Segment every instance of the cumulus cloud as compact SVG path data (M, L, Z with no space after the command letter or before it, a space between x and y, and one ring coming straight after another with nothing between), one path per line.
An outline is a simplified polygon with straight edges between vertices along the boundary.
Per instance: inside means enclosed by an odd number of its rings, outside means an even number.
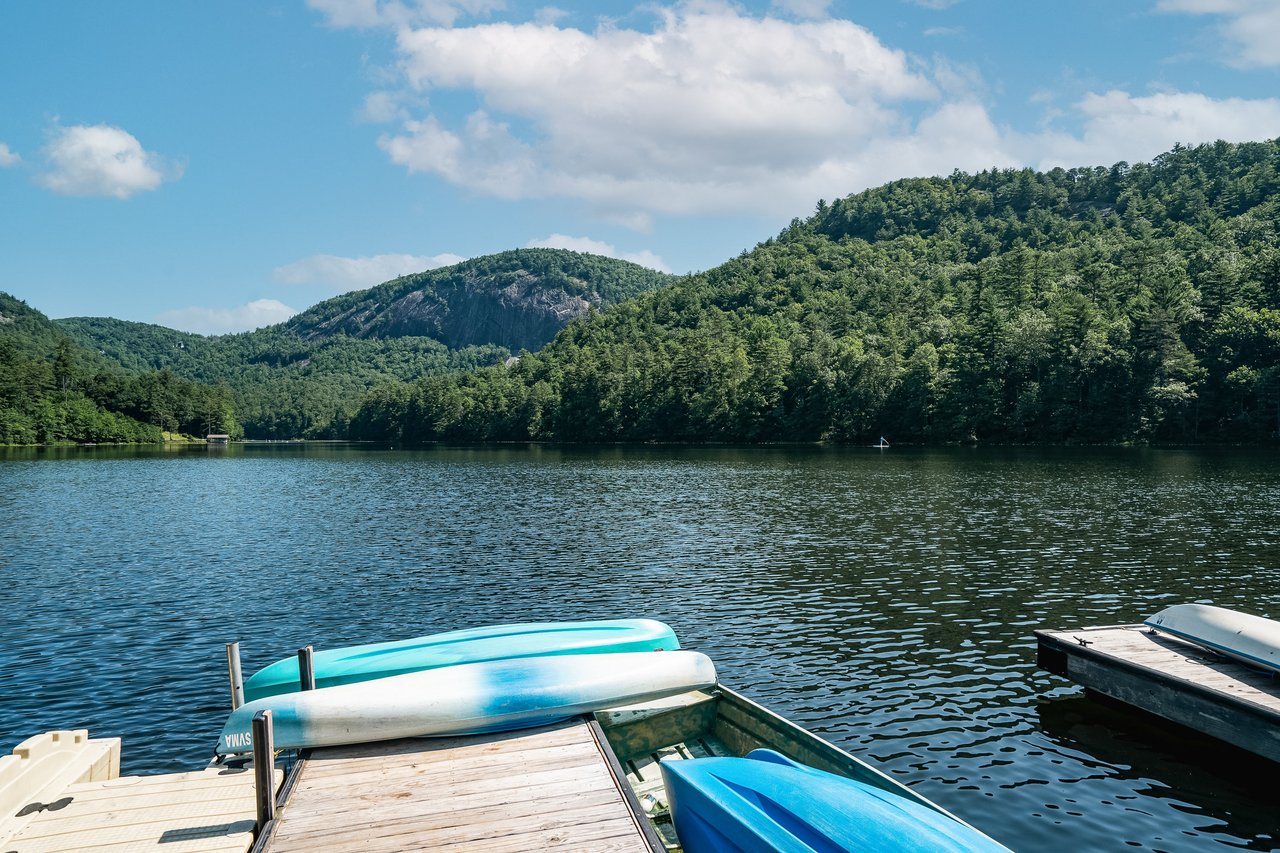
M405 81L415 90L462 89L476 91L483 107L451 125L435 114L407 120L379 141L392 160L414 172L434 173L457 185L504 198L561 196L584 199L616 221L651 213L693 213L743 208L772 210L802 198L809 207L813 176L827 157L854 151L879 135L900 130L904 122L894 105L937 98L937 88L911 66L905 53L884 47L870 32L845 20L795 22L750 17L731 7L710 3L659 10L659 23L652 33L604 26L592 33L538 24L492 24L465 28L400 30L398 41ZM514 132L513 127L532 128L532 134Z
M407 118L395 94L387 91L375 91L365 97L362 107L358 114L360 119L374 123L387 123L399 118Z
M461 256L445 253L433 256L421 256L406 254L390 254L353 258L328 255L314 255L277 268L273 271L273 278L279 282L291 284L318 284L340 292L366 288L400 276L454 264L466 260Z
M661 272L671 272L662 259L650 250L643 250L636 252L620 252L611 244L585 237L576 237L554 233L543 239L530 240L526 245L530 248L553 248L600 255L627 261Z
M1079 135L1047 132L1020 140L1025 161L1040 168L1111 163L1117 160L1141 161L1148 160L1172 147L1176 143L1195 144L1222 139L1233 142L1258 140L1275 136L1280 126L1280 99L1213 99L1202 94L1174 92L1140 96L1115 90L1100 94L1090 94L1074 106L1085 122Z
M1157 8L1166 12L1218 16L1221 20L1219 31L1230 47L1225 58L1229 64L1245 67L1262 67L1280 65L1280 4L1273 0L1159 0Z
M773 0L770 7L776 11L801 18L812 19L820 19L827 16L831 0Z
M536 23L546 25L554 24L557 21L569 15L569 12L558 7L551 6L547 6L539 9L535 12L534 19Z
M234 308L187 307L162 313L154 320L157 324L179 330L198 334L215 335L246 331L283 322L299 312L275 299L259 299Z
M8 167L13 166L21 162L21 157L15 152L10 149L8 145L4 143L0 143L0 167Z
M505 8L504 0L307 0L308 6L322 14L330 26L338 28L369 28L382 26L401 27L416 25L432 25L451 26L461 17L487 14Z
M754 15L718 0L694 0L671 7L649 7L656 16L649 31L607 23L590 32L548 23L495 23L464 27L399 27L396 36L403 90L397 103L408 105L378 142L392 162L485 195L509 200L556 197L582 201L600 218L645 231L657 216L756 213L785 218L808 212L818 197L831 198L904 176L940 174L996 166L1105 164L1146 159L1178 143L1269 138L1276 134L1274 99L1214 99L1195 93L1094 93L1072 105L1047 105L1039 129L995 125L985 101L992 97L978 70L937 57L925 62L882 44L871 32L845 19L793 20ZM427 108L431 95L454 90L474 96L478 107L461 117ZM1251 0L1165 0L1170 3L1237 5ZM825 3L787 2L792 12L826 10Z
M125 199L137 193L156 189L166 180L180 178L181 170L166 163L158 154L144 150L136 138L121 128L103 124L90 126L56 127L44 151L47 168L37 179L43 186L59 194L74 196L98 196Z

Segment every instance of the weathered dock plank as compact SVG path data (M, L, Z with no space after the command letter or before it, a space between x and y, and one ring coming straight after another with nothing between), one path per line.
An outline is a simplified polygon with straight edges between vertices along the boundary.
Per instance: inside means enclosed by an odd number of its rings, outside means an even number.
M485 851L572 850L626 853L647 853L652 850L586 721L575 721L531 730L461 737L415 739L316 750L305 760L263 846L269 853L297 853L314 850L402 850Z
M74 851L103 851L109 853L143 850L162 850L168 853L243 853L252 846L255 817L253 773L210 767L202 771L142 777L131 776L72 784L61 791L62 806L40 810L32 821L4 844L5 853L70 853Z
M1199 731L1275 761L1280 761L1280 678L1220 656L1207 650L1136 624L1069 630L1037 630L1039 667L1068 678L1096 692Z

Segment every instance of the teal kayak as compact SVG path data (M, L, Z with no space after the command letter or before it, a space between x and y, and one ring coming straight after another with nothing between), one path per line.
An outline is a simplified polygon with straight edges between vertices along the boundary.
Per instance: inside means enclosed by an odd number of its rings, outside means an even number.
M556 655L677 650L680 644L670 626L650 618L590 621L512 624L461 630L409 639L316 651L313 656L317 689L350 684L447 666L522 657L540 657ZM300 690L298 661L296 656L280 660L253 674L244 684L245 702Z

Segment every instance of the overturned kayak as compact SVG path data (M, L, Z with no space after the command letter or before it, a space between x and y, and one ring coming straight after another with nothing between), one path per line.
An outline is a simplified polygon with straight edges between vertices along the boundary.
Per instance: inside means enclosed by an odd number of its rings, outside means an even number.
M1280 622L1262 617L1211 605L1197 604L1182 604L1169 607L1145 620L1144 624L1157 630L1206 648L1247 664L1280 673Z
M743 758L730 757L664 761L660 765L677 837L686 853L729 853L767 850L799 853L847 851L927 851L941 853L1008 853L1007 849L978 831L930 807L874 785L813 769L771 750L757 749Z
M260 710L272 710L275 747L284 749L341 745L409 737L467 734L538 726L594 710L639 702L715 685L715 667L706 655L687 651L553 655L471 663L393 676L371 681L266 697L246 704L231 713L215 748L218 755L251 751L251 719Z
M317 688L332 687L447 666L518 657L592 653L634 652L679 649L679 643L670 626L650 618L590 621L510 624L455 631L402 640L316 651L313 658ZM276 662L255 673L244 685L245 702L300 690L298 660L293 656Z

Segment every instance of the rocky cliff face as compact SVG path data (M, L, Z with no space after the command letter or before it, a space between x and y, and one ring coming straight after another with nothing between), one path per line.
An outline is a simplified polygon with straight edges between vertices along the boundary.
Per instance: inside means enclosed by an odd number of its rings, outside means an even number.
M508 281L488 281L469 275L461 282L451 282L429 289L415 289L388 302L372 301L355 306L304 331L304 337L311 338L341 333L360 338L387 338L407 336L429 336L453 348L496 343L515 351L522 349L537 350L570 321L585 314L592 307L600 307L603 301L598 294L572 295L559 289L547 289L539 278L526 273Z
M426 335L454 348L495 343L514 351L539 349L569 322L591 310L656 287L672 278L622 261L555 250L521 250L483 258L450 267L403 278L319 304L287 323L293 330L306 339L344 334L352 337L377 339Z

